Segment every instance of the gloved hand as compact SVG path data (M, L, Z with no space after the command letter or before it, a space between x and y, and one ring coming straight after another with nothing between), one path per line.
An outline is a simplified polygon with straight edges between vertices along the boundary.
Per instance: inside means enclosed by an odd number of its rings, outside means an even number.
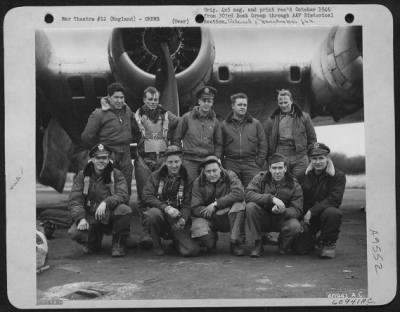
M176 218L180 215L180 211L177 209L171 206L167 206L165 209L165 212L172 218Z

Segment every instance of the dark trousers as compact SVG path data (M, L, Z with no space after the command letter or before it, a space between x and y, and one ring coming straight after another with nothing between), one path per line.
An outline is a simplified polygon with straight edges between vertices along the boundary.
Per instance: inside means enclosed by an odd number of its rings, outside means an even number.
M336 242L338 238L342 221L342 212L339 208L333 207L327 207L320 215L312 217L310 221L310 229L313 234L315 234L319 231L321 231L320 240L323 242Z
M254 159L252 160L248 159L236 160L225 158L224 161L224 168L227 169L234 171L241 181L243 185L244 188L246 188L248 184L249 184L253 177L261 171L261 169L256 163Z
M130 196L131 192L132 177L133 171L132 159L131 156L129 148L127 151L123 152L113 152L111 157L114 163L115 168L119 169L127 181L128 193Z
M306 152L301 153L297 153L295 149L295 147L287 146L278 146L277 151L275 152L280 153L286 157L288 171L300 182L304 179L305 171L309 163L308 156L304 153Z
M75 221L67 232L71 238L71 239L81 244L85 244L88 243L90 237L98 235L109 234L126 236L129 235L130 229L131 208L124 204L120 204L122 205L117 206L113 212L110 216L110 221L108 224L98 223L89 223L89 230L82 231L77 229L77 225Z
M286 218L281 215L275 215L266 211L261 207L253 202L246 203L246 213L245 228L246 238L249 243L253 243L258 240L262 240L262 232L280 232L280 248L284 250L289 250L296 236L301 230L301 226L298 220L294 218Z
M151 236L158 240L162 237L172 239L174 243L179 254L183 256L197 256L200 251L198 244L191 238L190 233L190 222L186 223L184 229L178 230L173 229L173 225L176 221L159 209L157 208L151 208L144 212L148 225Z
M200 161L198 161L188 160L184 158L183 163L184 167L185 166L188 176L188 180L190 183L194 181L200 174L201 170L200 167L202 162Z

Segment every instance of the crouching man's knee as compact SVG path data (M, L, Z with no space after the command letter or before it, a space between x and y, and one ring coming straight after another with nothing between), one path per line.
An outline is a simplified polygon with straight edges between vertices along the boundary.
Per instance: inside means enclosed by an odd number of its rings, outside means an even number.
M88 239L88 232L87 230L83 231L77 229L77 226L75 221L69 229L68 232L69 237L73 240L81 244L87 243Z
M156 208L151 208L144 212L144 216L148 223L151 224L159 224L163 222L164 221L164 217L162 212L160 209Z
M334 207L328 207L322 212L320 217L321 221L321 223L336 223L340 224L342 220L342 215L343 215L342 211L338 208Z
M132 214L132 208L129 206L125 204L120 204L114 209L113 214L116 215L125 215Z
M282 231L292 234L297 234L301 232L302 231L302 227L300 223L297 219L293 218L286 220L284 226L282 227Z
M257 217L260 211L261 211L261 207L256 204L257 203L251 202L247 202L245 208L245 212L246 216L253 217Z
M188 244L184 244L180 243L178 245L178 251L181 256L186 257L193 257L197 256L200 252L200 248L198 244L195 242L193 241Z

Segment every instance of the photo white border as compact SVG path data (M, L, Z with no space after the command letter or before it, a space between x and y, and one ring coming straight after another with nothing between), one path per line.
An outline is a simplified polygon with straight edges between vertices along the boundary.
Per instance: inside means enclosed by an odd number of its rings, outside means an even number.
M206 6L166 6L156 11L147 7L121 6L109 7L102 6L90 7L21 7L10 10L4 18L5 126L6 210L7 250L7 281L8 297L11 303L19 308L73 308L138 307L200 307L249 306L307 306L334 305L330 298L261 299L245 299L169 300L71 301L59 306L37 306L36 289L35 235L36 201L35 149L35 98L35 30L43 28L75 28L177 26L171 23L172 18L188 19L189 24L184 26L199 26L194 19ZM332 19L314 18L315 26L348 25L343 18L349 12L355 16L354 25L362 25L363 37L364 102L366 149L366 170L367 174L366 193L368 267L368 293L370 305L381 305L389 303L395 296L397 287L396 254L395 147L394 110L393 18L389 10L380 5L324 5L332 8L334 15ZM88 22L61 22L60 16L90 16L127 16L127 10L132 10L134 16L158 15L157 12L163 12L160 21L156 23L143 21L98 23ZM49 12L56 18L52 24L46 24L43 17ZM303 6L314 7L319 5L290 5L299 7ZM279 24L259 27L283 27ZM284 5L264 5L281 8ZM211 27L226 27L226 25L215 25ZM299 27L313 27L308 24ZM376 271L376 265L383 268ZM232 26L247 27L241 24Z

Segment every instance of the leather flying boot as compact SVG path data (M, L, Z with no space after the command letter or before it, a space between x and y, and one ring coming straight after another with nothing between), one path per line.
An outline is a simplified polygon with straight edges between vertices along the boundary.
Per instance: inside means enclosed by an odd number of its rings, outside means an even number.
M153 230L150 234L152 241L152 253L157 256L161 256L165 255L165 252L163 248L159 234L154 231Z
M320 255L320 258L329 259L335 258L336 254L336 242L328 241L323 241L322 243L322 247Z
M200 246L202 246L206 247L207 251L207 252L212 253L216 252L216 247L218 238L218 234L216 232L210 231L209 232L207 235L203 236L198 239Z
M87 254L91 254L99 252L101 249L103 234L99 228L99 227L95 225L91 225L88 231L88 236L87 249L83 251Z
M290 253L291 251L290 245L286 242L284 240L282 237L282 234L280 234L278 238L278 250L279 254L284 255Z
M243 256L244 254L244 250L241 246L239 242L240 241L230 242L230 250L231 254L232 254L236 256Z
M126 255L124 243L124 239L123 235L119 234L113 234L112 237L112 257L122 257Z
M148 222L146 217L144 214L142 222L142 230L140 234L139 243L139 247L144 250L148 250L152 249L153 245L153 240L150 234L148 233L150 232Z
M253 250L251 251L250 256L251 257L260 257L264 251L263 246L262 240L256 240L255 242L255 246Z
M142 232L140 238L139 247L142 249L147 250L151 249L153 247L153 243L152 239L149 235L148 233Z

